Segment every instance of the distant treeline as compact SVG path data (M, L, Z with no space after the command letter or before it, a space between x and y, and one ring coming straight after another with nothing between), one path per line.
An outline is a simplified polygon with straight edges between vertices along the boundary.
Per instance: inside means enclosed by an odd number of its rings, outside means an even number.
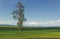
M24 27L22 28L20 29L22 30L60 30L60 27ZM15 27L0 27L0 30L17 30L19 28Z
M31 27L29 28L22 28L22 30L60 30L60 27Z

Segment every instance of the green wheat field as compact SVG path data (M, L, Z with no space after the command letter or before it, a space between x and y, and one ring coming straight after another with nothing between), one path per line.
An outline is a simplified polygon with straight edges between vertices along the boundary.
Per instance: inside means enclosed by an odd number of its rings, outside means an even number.
M60 27L41 27L43 28L39 27L41 28L37 27L38 28L34 27L36 28L32 27L23 27L19 33L19 31L17 27L0 27L0 39L39 39L48 38L46 39L51 38L60 38Z

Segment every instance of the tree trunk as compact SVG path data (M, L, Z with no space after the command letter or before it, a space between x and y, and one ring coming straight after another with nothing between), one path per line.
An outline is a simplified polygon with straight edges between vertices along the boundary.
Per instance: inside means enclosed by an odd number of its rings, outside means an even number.
M23 21L21 21L17 23L18 29L20 33L22 28L23 22Z

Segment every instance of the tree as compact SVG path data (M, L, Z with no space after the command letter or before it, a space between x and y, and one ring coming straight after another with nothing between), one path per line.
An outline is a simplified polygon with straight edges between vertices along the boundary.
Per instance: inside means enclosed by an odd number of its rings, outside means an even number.
M17 20L18 20L17 24L19 31L19 33L23 25L23 22L27 20L25 19L24 14L24 5L23 7L22 3L18 2L17 5L17 10L14 10L12 14L13 14L13 18Z

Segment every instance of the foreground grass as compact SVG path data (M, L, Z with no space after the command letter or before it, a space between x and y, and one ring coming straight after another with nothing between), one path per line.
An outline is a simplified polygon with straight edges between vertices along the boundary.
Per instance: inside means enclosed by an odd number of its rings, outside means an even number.
M6 38L6 39L10 38L14 39L12 38L25 38L23 37L27 38L31 37L30 38L32 37L34 38L38 37L36 38L43 37L60 37L60 30L49 30L51 29L45 30L33 30L35 29L31 30L21 30L21 32L18 31L18 29L11 29L7 28L9 29L3 29L5 28L1 29L0 27L0 38Z
M60 36L60 30L21 30L21 32L18 32L18 30L0 30L0 37L30 37L28 36L33 37L47 36Z

